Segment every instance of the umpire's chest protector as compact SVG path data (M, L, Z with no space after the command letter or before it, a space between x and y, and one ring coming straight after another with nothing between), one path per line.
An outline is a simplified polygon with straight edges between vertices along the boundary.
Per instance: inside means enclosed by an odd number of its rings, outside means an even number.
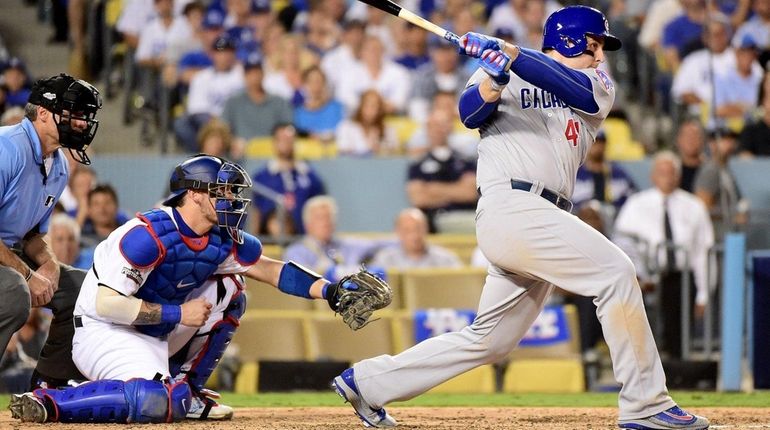
M145 282L134 296L152 303L180 305L191 291L200 286L211 276L231 252L234 244L230 236L220 234L216 228L209 234L200 238L191 238L182 235L169 215L160 209L143 213L139 216L148 226L161 247L161 256ZM138 330L153 336L163 336L175 328L173 323L147 326L137 326Z

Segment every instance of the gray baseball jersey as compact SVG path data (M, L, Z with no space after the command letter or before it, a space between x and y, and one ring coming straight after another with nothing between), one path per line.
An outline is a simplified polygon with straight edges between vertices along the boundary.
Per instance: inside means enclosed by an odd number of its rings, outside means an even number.
M599 232L537 194L544 187L567 197L571 195L577 170L613 102L614 90L609 77L601 71L590 69L581 71L589 77L598 112L588 113L569 107L560 98L513 74L496 112L481 127L477 179L482 195L478 203L476 229L479 246L490 263L475 321L464 329L428 339L395 356L383 355L354 364L355 379L362 397L375 409L391 401L411 398L459 374L481 365L504 360L516 346L542 309L554 285L572 293L593 297L613 363L614 376L622 385L619 397L620 420L649 417L675 405L667 392L664 373L645 311L641 293L632 263L625 254ZM564 73L543 58L535 66L541 74ZM511 188L511 178L538 184L531 192ZM480 82L487 75L480 70L472 76L470 83ZM582 85L578 91L589 90Z

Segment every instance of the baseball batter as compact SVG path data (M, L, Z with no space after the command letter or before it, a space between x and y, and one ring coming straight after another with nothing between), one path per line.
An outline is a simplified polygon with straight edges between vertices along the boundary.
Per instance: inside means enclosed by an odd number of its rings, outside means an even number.
M554 285L575 294L593 297L611 355L615 377L623 385L619 395L619 427L641 429L708 429L708 420L682 411L668 395L662 366L644 309L641 292L631 261L601 234L569 213L576 172L614 100L614 87L608 75L597 68L604 59L604 51L618 50L622 43L609 32L607 20L599 10L583 6L570 6L553 13L545 23L543 52L522 49L473 32L461 37L461 53L480 58L480 68L470 79L458 105L465 126L481 130L477 182L481 196L477 210L477 237L479 246L491 263L474 323L462 330L431 338L395 356L384 355L361 361L335 378L332 387L352 405L366 426L391 427L397 423L382 407L389 402L409 399L467 370L505 359L518 343L542 309Z

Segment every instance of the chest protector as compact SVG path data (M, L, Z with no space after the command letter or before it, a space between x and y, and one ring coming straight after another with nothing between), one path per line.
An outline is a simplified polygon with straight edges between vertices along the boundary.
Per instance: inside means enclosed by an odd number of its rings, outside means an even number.
M189 293L213 275L219 265L228 257L233 247L233 240L226 234L221 234L219 229L215 229L209 234L200 238L191 238L182 235L169 215L161 210L153 210L138 215L149 227L150 232L155 236L160 247L160 257L153 270L135 296L149 302L161 304L181 305ZM163 337L174 329L175 324L167 323L154 325L136 325L137 330L150 336Z

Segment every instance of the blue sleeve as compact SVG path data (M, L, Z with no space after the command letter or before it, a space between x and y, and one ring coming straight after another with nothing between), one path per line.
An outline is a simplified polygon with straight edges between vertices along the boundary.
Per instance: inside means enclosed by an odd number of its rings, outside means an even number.
M14 145L7 139L0 136L0 201L4 198L6 190L14 177L17 177L22 166L18 151L13 151Z
M235 244L235 257L239 264L243 266L249 266L253 265L258 261L262 254L262 244L256 237L248 233L244 232L243 235L243 244Z
M158 243L155 238L146 226L138 225L127 232L120 241L119 248L125 259L136 268L146 268L154 265L160 259L161 251Z
M487 121L491 114L495 112L499 101L488 103L484 101L480 93L478 84L466 88L460 96L459 105L460 116L463 123L466 127L472 129L477 128Z
M577 70L567 67L544 54L530 49L521 49L519 54L513 62L510 70L526 81L553 94L569 106L590 114L598 113L599 107L595 100L591 80L588 76Z

